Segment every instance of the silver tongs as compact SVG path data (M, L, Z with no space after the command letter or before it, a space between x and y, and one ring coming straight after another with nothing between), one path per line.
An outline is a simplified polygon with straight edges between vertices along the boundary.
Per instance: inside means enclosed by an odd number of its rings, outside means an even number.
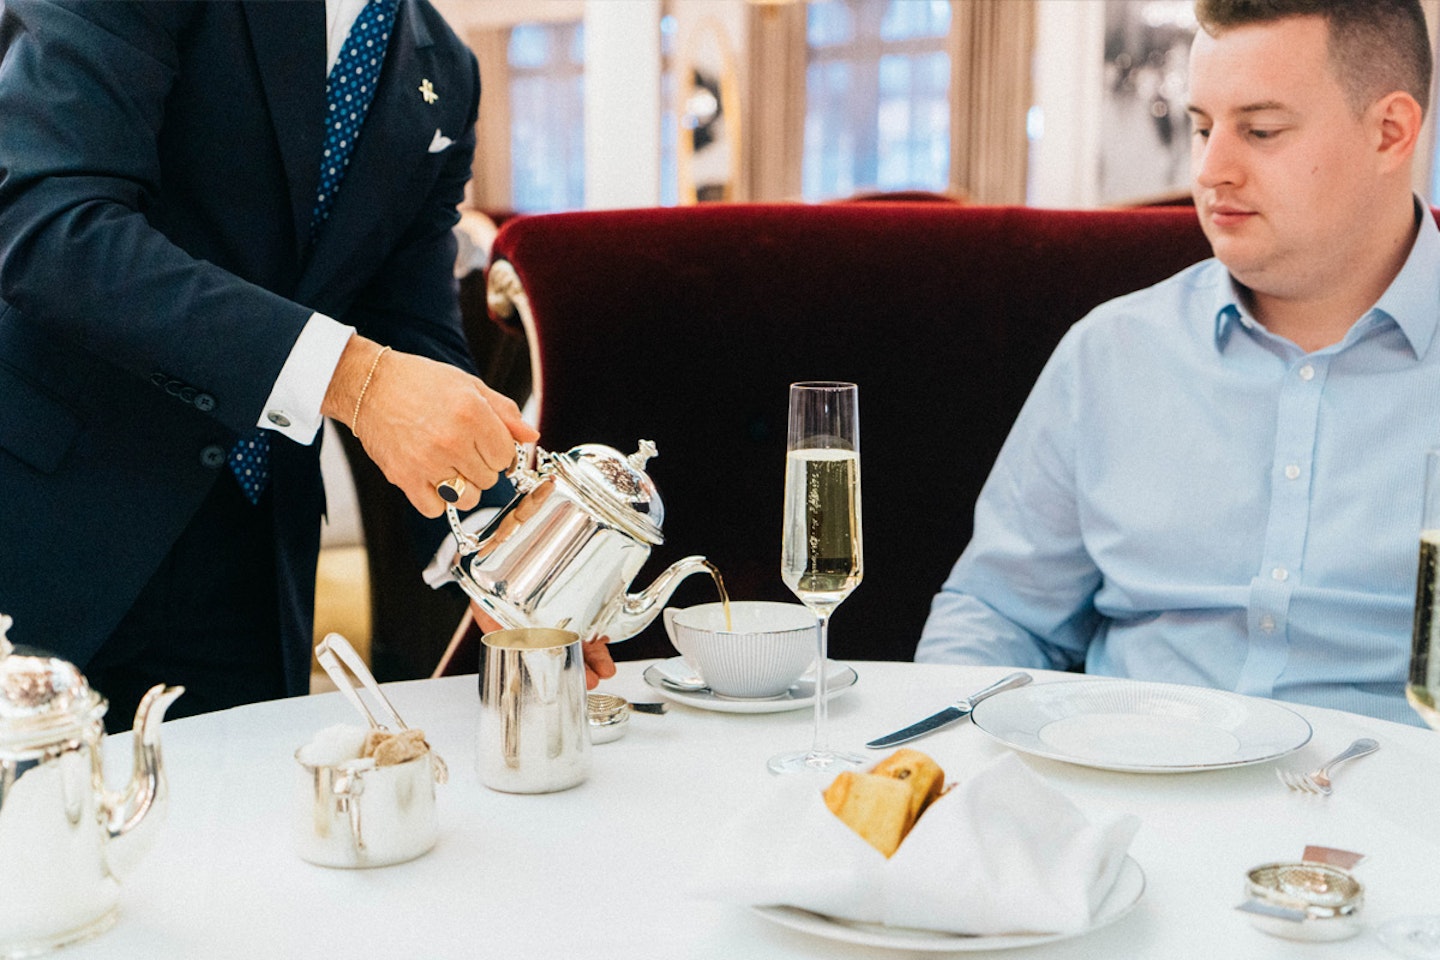
M317 660L338 689L367 721L371 728L393 733L410 729L381 690L378 683L360 656L342 635L331 631L315 648ZM390 725L378 721L357 690L352 679L352 674L369 693ZM435 767L435 782L444 783L448 778L448 767L434 748L429 748Z

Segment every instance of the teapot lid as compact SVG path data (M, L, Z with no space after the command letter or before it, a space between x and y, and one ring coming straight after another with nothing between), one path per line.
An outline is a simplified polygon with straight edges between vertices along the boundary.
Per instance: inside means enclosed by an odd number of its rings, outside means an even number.
M663 543L663 504L653 482L644 469L646 462L657 454L653 441L640 439L637 452L626 457L605 444L581 444L552 459L557 471L590 501L607 521L638 538L657 545Z
M14 620L0 613L0 747L32 747L46 744L72 732L87 720L103 714L104 702L74 665L44 652L15 646L8 641L6 634Z

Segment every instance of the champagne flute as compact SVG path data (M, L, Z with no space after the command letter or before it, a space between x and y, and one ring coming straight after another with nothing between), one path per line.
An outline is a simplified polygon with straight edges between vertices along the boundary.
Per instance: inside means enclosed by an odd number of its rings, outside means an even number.
M1440 712L1436 701L1440 694L1440 644L1435 643L1440 629L1440 448L1427 453L1411 657L1406 689L1408 702L1430 727L1440 731ZM1400 917L1381 926L1377 934L1382 943L1398 955L1416 960L1440 960L1440 915Z
M862 552L858 426L858 389L854 383L804 382L790 385L781 575L785 583L817 618L813 741L811 749L780 754L770 759L768 768L778 773L817 772L862 764L862 758L829 750L827 738L827 637L829 617L862 579Z

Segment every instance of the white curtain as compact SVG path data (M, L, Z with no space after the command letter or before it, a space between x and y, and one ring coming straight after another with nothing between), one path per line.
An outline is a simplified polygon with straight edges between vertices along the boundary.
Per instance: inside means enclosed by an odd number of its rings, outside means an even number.
M745 75L748 96L744 112L748 127L741 167L739 197L756 201L795 200L801 195L805 108L806 42L806 9L803 3L751 7Z
M1024 204L1026 192L1028 147L1025 118L1032 103L1031 64L1035 38L1035 0L952 0L951 59L951 190L982 204Z
M509 89L508 47L509 27L472 29L466 39L479 60L482 88L482 95L476 131L477 145L468 194L469 205L483 210L506 211L513 207L511 175L510 137L511 117Z

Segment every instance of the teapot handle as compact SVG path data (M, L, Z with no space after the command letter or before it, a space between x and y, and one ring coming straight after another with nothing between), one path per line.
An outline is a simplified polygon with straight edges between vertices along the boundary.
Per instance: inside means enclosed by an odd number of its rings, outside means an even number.
M518 493L527 493L537 485L539 481L537 470L544 456L544 451L536 445L531 449L516 441L515 446L515 457L511 465L505 472L506 477L512 481ZM537 464L535 468L531 467L532 460Z
M464 556L475 552L479 546L479 539L465 531L460 521L459 515L453 504L446 504L446 514L452 533L455 538L459 555Z
M515 458L505 472L505 476L513 483L519 495L526 494L539 483L538 466L544 460L545 452L537 445L530 451L525 445L515 442ZM455 538L460 556L465 556L478 551L480 539L464 530L459 514L453 504L446 503L446 515L452 532ZM537 470L530 467L532 451L537 465Z

